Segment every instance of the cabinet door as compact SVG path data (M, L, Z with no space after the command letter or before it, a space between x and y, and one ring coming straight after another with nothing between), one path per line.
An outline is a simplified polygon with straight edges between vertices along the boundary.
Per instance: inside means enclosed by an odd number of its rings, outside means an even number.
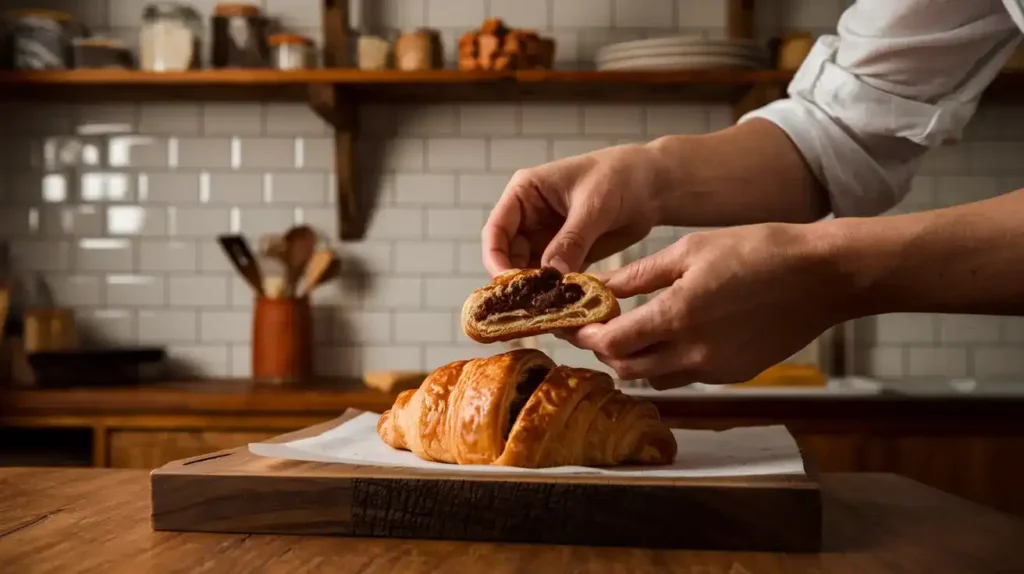
M251 442L258 442L282 434L282 431L222 431L140 430L110 430L108 437L108 450L109 466L118 468L152 469L172 461L212 453L220 450L243 446Z

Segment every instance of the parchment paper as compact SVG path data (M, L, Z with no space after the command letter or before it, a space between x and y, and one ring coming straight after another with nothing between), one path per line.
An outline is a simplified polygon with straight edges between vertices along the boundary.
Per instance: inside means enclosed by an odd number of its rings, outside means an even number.
M766 475L792 475L805 473L798 445L783 425L740 428L723 431L673 430L679 449L674 464L654 467L626 466L601 468L589 467L564 467L532 469L482 465L459 465L425 461L410 452L394 449L383 442L377 434L376 424L380 414L364 413L319 435L281 444L249 443L249 449L253 454L268 457L306 461L435 470L461 474L506 473L557 475L595 475L661 477L732 477Z

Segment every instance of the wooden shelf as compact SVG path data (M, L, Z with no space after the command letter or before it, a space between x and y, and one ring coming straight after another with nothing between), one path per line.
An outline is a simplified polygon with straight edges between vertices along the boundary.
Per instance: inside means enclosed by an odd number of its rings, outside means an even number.
M61 72L9 72L0 74L0 92L3 98L36 101L123 100L305 101L312 86L332 86L354 101L429 103L445 101L570 100L626 101L635 100L700 101L734 103L755 86L784 86L791 77L790 73L773 70L748 71L731 69L669 72L615 72L581 71L465 72L450 70L422 72L376 71L336 68L289 72L272 70L202 70L179 73L158 73L133 71L81 70Z

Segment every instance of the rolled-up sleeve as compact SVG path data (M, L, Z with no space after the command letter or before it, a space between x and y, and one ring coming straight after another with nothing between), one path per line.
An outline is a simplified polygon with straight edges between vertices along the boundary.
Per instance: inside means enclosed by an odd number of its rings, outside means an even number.
M958 2L927 0L894 2L890 0L860 0L842 15L835 35L821 36L787 88L788 97L746 114L739 121L762 117L778 125L791 138L829 195L834 216L875 216L897 204L905 195L926 151L936 146L957 141L975 111L982 92L990 84L1020 41L1021 32L999 0L977 0Z

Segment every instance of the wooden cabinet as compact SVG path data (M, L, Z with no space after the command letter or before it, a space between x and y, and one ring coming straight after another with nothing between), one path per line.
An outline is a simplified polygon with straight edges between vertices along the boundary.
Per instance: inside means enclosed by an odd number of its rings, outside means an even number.
M1024 516L1024 465L1020 455L1024 450L1024 398L792 397L773 396L747 397L733 396L658 398L655 402L667 423L678 428L718 428L784 424L790 429L806 456L823 472L893 472L1000 510ZM46 460L90 461L95 466L150 469L167 463L267 439L335 418L351 408L379 413L392 405L396 395L366 390L361 383L350 390L259 386L246 381L219 381L127 390L0 391L0 427L38 430L42 435L57 436L43 429L77 429L74 442L62 436L41 442L63 449L74 443L74 457L55 453ZM25 437L5 441L0 433L0 466L5 461L5 446L25 443ZM19 460L40 461L24 452Z
M279 435L281 431L255 431L165 430L148 429L144 430L111 430L107 432L107 466L117 468L152 469L172 461L206 454L220 450L242 446Z

